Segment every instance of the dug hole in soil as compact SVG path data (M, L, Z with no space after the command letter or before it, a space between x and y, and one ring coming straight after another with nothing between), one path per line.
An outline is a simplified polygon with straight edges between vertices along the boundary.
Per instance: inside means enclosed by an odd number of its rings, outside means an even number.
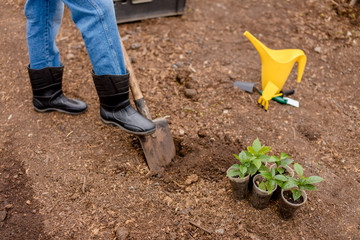
M359 78L360 54L359 3L350 9L346 0L303 1L263 0L254 1L232 0L188 0L185 16L152 19L134 23L119 25L119 31L130 56L152 116L169 116L169 125L177 147L177 155L164 174L153 176L149 175L140 144L135 137L124 133L119 129L101 124L98 99L91 77L91 66L80 34L72 21L67 9L56 41L65 67L63 86L66 96L85 100L89 106L88 112L78 116L70 116L59 113L38 114L32 108L31 91L26 69L28 63L25 20L22 1L6 0L0 2L0 206L0 235L2 239L112 239L116 238L149 239L359 239L360 194L359 158L360 150L360 125ZM268 207L262 210L255 210L249 202L235 200L225 171L238 161L233 157L258 137L263 144L273 147L270 153L278 156L284 151L304 167L305 176L316 175L326 179L316 186L320 191L308 192L308 202L296 212L296 218L285 222L278 216L278 202L271 201ZM292 99L300 101L300 107L296 108L271 101L267 112L257 105L258 93L249 94L233 87L233 81L255 82L260 89L261 61L256 49L242 34L247 30L271 49L299 48L304 51L308 59L302 82L296 83L296 65L283 90L296 89Z

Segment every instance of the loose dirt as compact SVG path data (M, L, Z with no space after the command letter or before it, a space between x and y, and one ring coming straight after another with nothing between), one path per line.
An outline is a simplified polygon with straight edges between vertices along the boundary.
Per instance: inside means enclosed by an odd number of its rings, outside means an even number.
M360 46L359 3L351 9L345 1L258 0L254 1L226 0L220 1L188 0L186 14L180 17L161 18L119 25L119 31L130 54L142 89L153 116L169 116L170 127L177 147L177 155L164 174L153 176L149 174L138 139L116 128L103 125L99 118L99 103L90 74L91 66L80 33L76 28L67 8L57 41L65 67L64 91L67 96L85 100L89 105L88 112L77 117L58 113L39 114L32 109L31 91L26 69L28 62L25 19L21 2L8 0L0 2L0 206L0 237L4 239L162 239L359 239L360 227L360 177L358 168L360 149L360 105L359 101ZM318 185L319 191L308 193L308 201L289 222L281 220L278 214L278 202L272 200L265 210L255 210L248 201L237 201L233 198L229 181L225 176L227 168L238 161L233 157L258 137L263 144L272 146L272 155L285 152L304 167L306 176L318 175L326 179ZM294 99L299 100L300 109L272 101L267 112L256 103L259 97L256 93L250 94L233 87L233 81L256 82L260 88L261 61L257 51L243 35L246 29L271 49L300 48L307 54L308 61L302 83L296 83L296 66L285 85L284 90L295 89Z

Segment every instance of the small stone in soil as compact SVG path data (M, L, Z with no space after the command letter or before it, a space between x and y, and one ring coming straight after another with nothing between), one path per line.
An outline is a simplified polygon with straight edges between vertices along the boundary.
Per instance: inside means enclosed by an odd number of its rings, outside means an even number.
M224 229L217 229L216 228L215 233L222 235L224 234Z
M186 180L185 179L185 184L188 185L192 184L193 183L198 181L198 176L195 174L191 174L193 175L188 176Z
M183 67L184 65L184 63L182 62L177 62L174 64L178 67Z
M66 59L69 60L73 60L75 57L75 55L71 53L70 53L66 55Z
M128 238L129 236L129 232L126 228L122 227L118 227L115 231L116 237L117 240L124 240Z
M198 132L198 136L202 138L206 137L207 135L206 131L202 129L201 128Z
M139 49L141 46L141 44L136 42L132 44L131 43L131 48L132 50Z
M0 211L0 222L4 221L6 219L7 213L6 211Z
M190 99L196 98L197 94L197 91L194 89L185 89L184 95L188 98L192 98Z

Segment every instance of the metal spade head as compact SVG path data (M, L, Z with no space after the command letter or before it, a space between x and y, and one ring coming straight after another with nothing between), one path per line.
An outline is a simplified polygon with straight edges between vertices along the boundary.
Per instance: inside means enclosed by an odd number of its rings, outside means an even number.
M176 153L175 146L168 124L167 120L164 118L160 118L153 120L153 121L156 126L156 131L152 135L144 136L138 136L140 140L145 157L148 165L151 172L156 173L163 172L165 166L169 164L175 156Z
M253 93L253 88L254 90L255 83L247 82L245 82L235 81L234 84L235 87L239 87L238 88L247 92Z

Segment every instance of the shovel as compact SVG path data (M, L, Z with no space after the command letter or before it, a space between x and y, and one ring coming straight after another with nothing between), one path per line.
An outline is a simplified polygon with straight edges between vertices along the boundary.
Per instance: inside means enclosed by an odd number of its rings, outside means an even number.
M134 100L137 110L145 117L153 121L156 127L155 131L152 135L146 136L138 136L149 168L152 173L159 173L163 172L165 166L166 166L171 162L174 157L176 153L174 142L169 128L167 120L164 118L159 118L152 120L149 110L146 104L138 83L128 55L122 41L121 42L122 48L126 67L129 72L130 76L130 87Z

